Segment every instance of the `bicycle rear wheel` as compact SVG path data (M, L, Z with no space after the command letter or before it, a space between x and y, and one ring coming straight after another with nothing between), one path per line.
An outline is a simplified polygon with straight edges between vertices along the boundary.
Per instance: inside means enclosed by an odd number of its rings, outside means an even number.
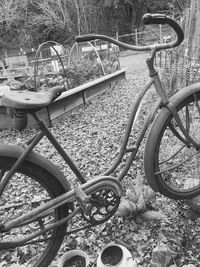
M29 161L25 161L18 169L11 179L0 197L0 221L3 222L9 221L33 209L42 205L52 199L66 192L62 184L51 173ZM37 237L29 242L28 244L7 250L0 250L0 261L5 262L5 266L10 266L14 263L18 266L22 266L47 267L55 257L61 245L65 235L66 225L63 225L47 232L42 236ZM48 213L44 214L38 218L33 222L24 222L19 227L12 229L8 232L4 233L0 233L0 242L14 242L22 239L35 232L48 226L53 222L57 221L68 215L68 209L66 204ZM15 161L15 159L1 156L0 159L0 181L10 169Z
M145 149L144 164L145 174L149 184L155 190L172 199L188 199L197 196L200 192L200 98L199 85L187 88L182 92L181 91L169 102L178 112L180 118L184 128L196 144L196 146L186 139L186 138L183 134L169 109L165 108L162 110L156 119L152 127L148 137Z

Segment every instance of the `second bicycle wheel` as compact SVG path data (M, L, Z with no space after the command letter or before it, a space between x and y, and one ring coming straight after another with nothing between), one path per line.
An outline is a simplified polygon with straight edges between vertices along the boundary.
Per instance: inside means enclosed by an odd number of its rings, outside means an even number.
M180 129L175 119L169 109L165 108L160 112L153 125L148 137L145 150L144 163L145 174L149 184L153 189L170 198L175 199L188 199L197 196L200 192L200 98L199 85L187 88L182 92L180 92L169 102L178 112L179 117L185 130L192 140L188 140Z
M28 238L29 236L46 227L68 215L68 209L66 205L55 209L47 213L37 217L34 221L24 221L17 227L13 228L9 231L0 233L0 261L4 263L7 266L12 266L13 263L16 266L22 266L47 267L56 255L62 243L66 229L66 225L62 225L46 232L44 234L27 241L25 244L20 244L21 240ZM16 173L12 177L0 197L0 222L3 223L9 222L14 219L37 207L39 207L50 200L66 192L66 191L62 184L47 170L29 161L25 161L18 169ZM10 169L15 161L13 158L0 156L0 181ZM4 249L5 243L10 242L10 248Z

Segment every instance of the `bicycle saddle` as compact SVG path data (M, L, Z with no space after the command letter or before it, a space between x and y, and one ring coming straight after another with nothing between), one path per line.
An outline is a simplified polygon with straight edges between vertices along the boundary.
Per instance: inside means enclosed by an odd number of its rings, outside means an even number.
M37 92L29 91L12 91L6 92L3 96L1 101L2 105L8 107L18 109L40 109L46 106L47 106L54 100L64 91L65 91L65 86L54 86L56 87L49 88L45 90Z

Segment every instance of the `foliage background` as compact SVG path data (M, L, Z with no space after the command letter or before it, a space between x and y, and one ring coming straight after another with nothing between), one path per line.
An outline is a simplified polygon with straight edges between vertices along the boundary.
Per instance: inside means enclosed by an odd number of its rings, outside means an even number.
M54 40L63 44L71 45L74 41L74 37L79 34L90 33L94 32L115 36L117 31L120 34L130 33L136 28L141 27L141 17L146 12L162 12L169 13L175 10L179 11L189 4L189 0L115 0L0 0L0 49L27 48L37 48L40 43L49 40Z

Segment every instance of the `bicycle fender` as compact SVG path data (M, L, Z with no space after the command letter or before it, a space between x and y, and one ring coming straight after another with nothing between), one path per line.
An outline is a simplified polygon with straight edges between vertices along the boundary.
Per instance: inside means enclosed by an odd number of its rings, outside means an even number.
M46 170L46 171L50 173L58 180L65 190L65 191L69 191L70 190L70 186L68 181L58 167L49 160L43 156L38 153L34 152L36 151L31 151L28 155L25 161L28 161ZM8 157L13 158L17 160L24 150L24 149L15 145L0 144L0 156Z
M196 83L194 84L193 84L187 87L185 87L179 91L171 98L169 102L171 106L172 105L176 105L175 106L182 101L191 95L198 92L199 90L200 92L200 83Z
M155 146L156 141L157 142L154 137L156 134L162 121L166 119L170 114L171 113L170 109L166 106L162 107L160 111L154 120L152 126L148 135L145 147L144 156L144 164L145 176L150 186L154 191L159 192L159 189L157 181L157 176L156 178L154 174L153 176L153 167L149 161L149 156L150 158L153 152L152 150ZM170 99L169 104L170 106L175 108L178 104L191 95L196 93L200 91L200 83L196 83L196 84L191 85L182 89L178 92Z

